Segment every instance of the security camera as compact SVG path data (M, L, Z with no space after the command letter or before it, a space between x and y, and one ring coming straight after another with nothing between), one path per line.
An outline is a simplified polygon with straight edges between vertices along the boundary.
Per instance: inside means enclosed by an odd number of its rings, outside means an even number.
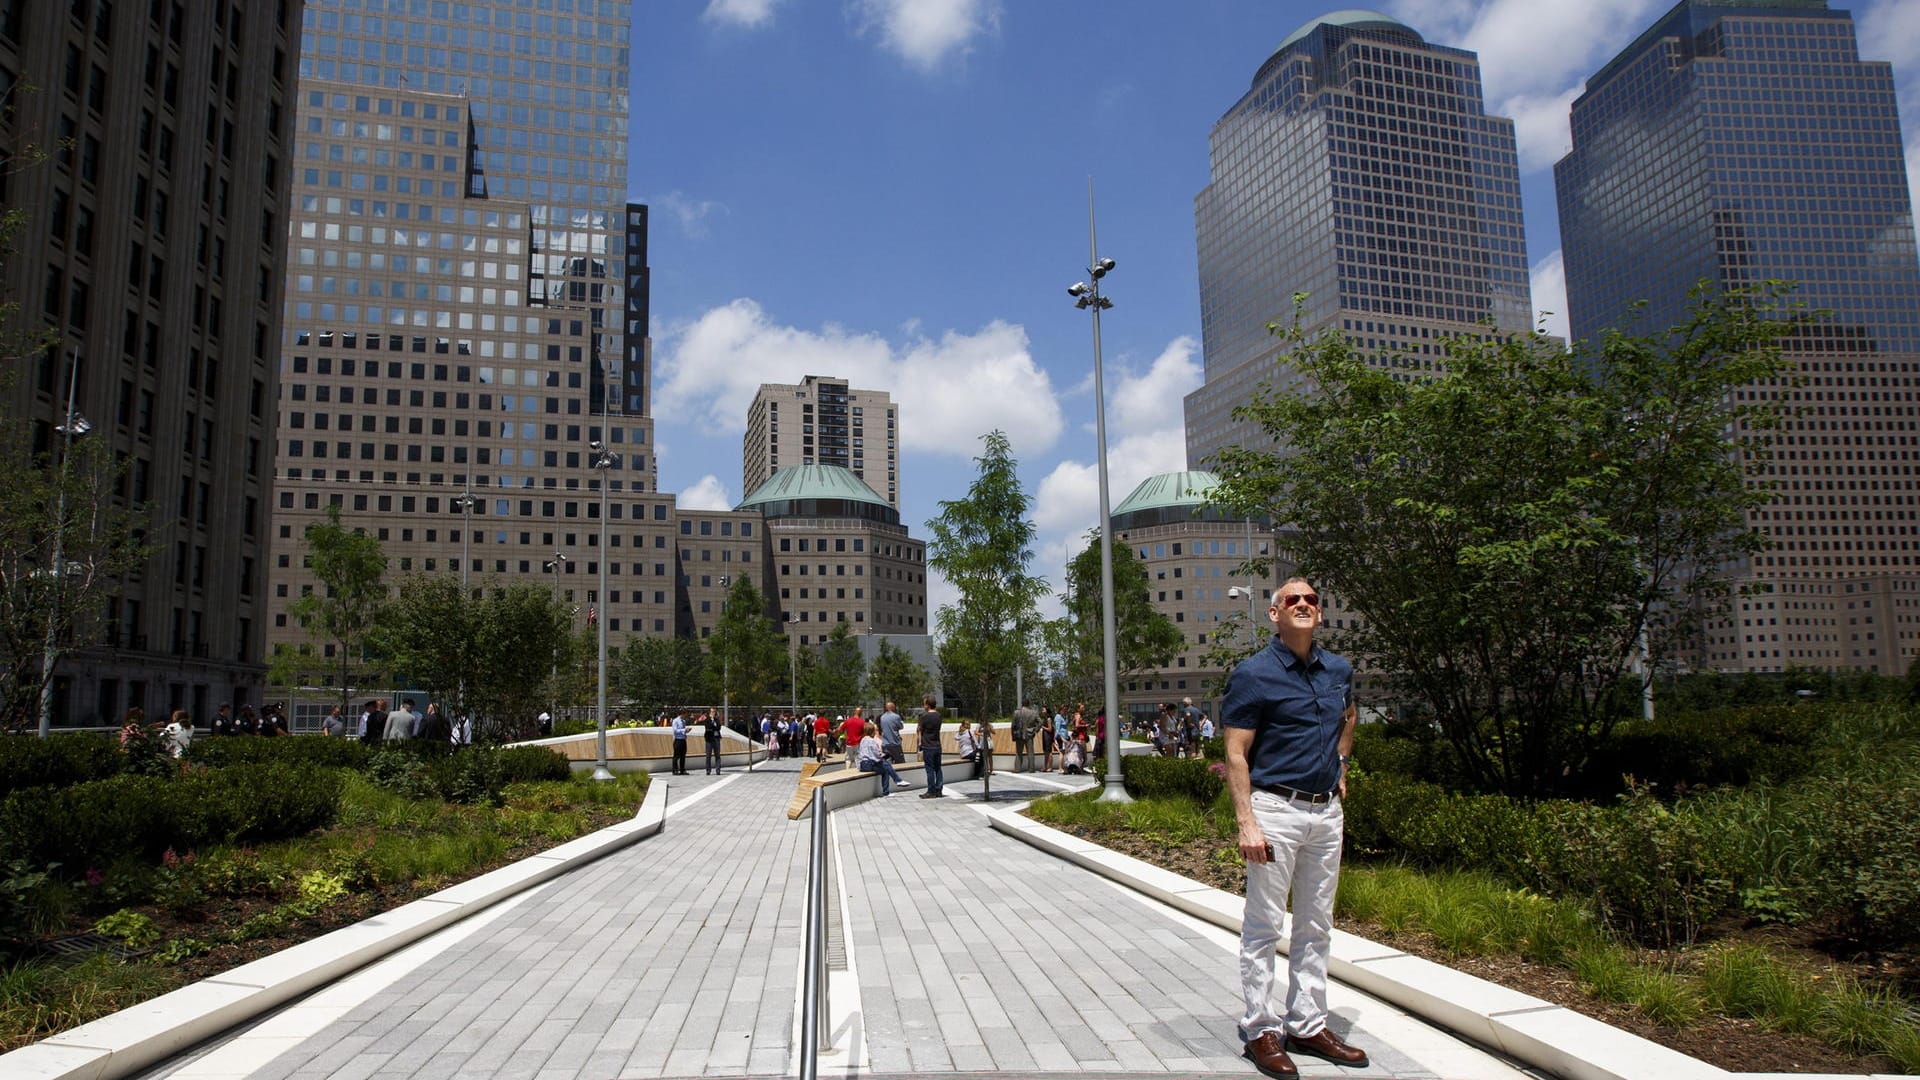
M1071 296L1078 297L1090 292L1090 286L1085 282L1077 282L1069 287L1068 291Z

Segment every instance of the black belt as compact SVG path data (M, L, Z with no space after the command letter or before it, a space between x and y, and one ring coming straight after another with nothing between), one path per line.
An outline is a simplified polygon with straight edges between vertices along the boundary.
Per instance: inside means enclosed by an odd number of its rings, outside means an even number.
M1322 805L1328 803L1336 796L1336 792L1314 793L1278 784L1258 785L1259 790L1287 799L1312 805Z

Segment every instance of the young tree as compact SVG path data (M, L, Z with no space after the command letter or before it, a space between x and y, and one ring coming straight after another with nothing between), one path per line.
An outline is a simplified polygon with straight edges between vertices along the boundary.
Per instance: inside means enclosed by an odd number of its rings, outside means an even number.
M472 650L475 676L466 692L478 725L490 734L507 739L530 737L537 729L537 717L549 700L550 683L555 664L566 659L571 642L571 611L564 602L556 602L549 587L524 583L494 589L475 607Z
M400 580L388 615L369 636L375 651L382 655L398 682L424 686L454 717L467 714L469 688L487 679L487 671L473 663L477 624L486 602L473 600L456 573L408 574Z
M866 690L869 699L895 702L903 709L910 710L917 706L924 695L934 689L934 680L931 674L907 652L882 639L874 659L867 671Z
M734 703L752 710L772 700L774 688L783 685L788 670L787 643L767 614L764 597L747 574L733 574L724 608L708 642L710 669L722 673L723 693Z
M119 577L139 568L149 553L138 532L139 519L119 504L114 494L120 472L104 440L75 441L69 456L57 464L32 453L25 424L9 418L0 421L0 659L0 730L16 731L38 725L41 698L60 658L77 648L99 642L100 609Z
M715 682L707 664L707 657L696 640L678 637L631 638L609 674L621 697L637 709L642 717L650 718L665 709L711 699Z
M1775 345L1791 325L1773 288L1714 297L1697 291L1686 323L1647 337L1614 332L1569 351L1541 333L1507 340L1450 339L1443 366L1432 375L1402 381L1398 362L1373 363L1340 334L1308 340L1289 332L1288 379L1235 412L1260 423L1279 450L1240 446L1221 454L1221 501L1292 524L1299 567L1357 621L1336 643L1423 704L1469 775L1489 790L1544 794L1580 765L1618 716L1607 691L1633 664L1646 630L1654 665L1730 592L1724 568L1761 550L1765 541L1746 516L1773 496L1746 479L1782 414L1775 392L1788 370Z
M1046 642L1058 663L1061 687L1078 699L1098 699L1104 695L1104 652L1099 547L1100 531L1097 527L1086 533L1086 544L1067 566L1067 588L1060 594L1067 614L1045 625ZM1117 539L1112 545L1112 557L1116 636L1116 670L1121 681L1134 672L1167 666L1186 643L1179 626L1153 606L1145 564L1131 547Z
M307 561L319 584L289 605L289 611L313 639L332 647L343 709L350 707L348 697L356 675L370 669L366 647L388 597L383 578L388 561L377 538L342 526L339 506L328 505L325 520L306 527Z
M823 644L817 662L810 665L801 684L801 694L810 704L837 708L850 707L860 702L867 666L858 644L848 623L837 623Z
M1037 604L1048 588L1045 579L1029 574L1035 528L1028 516L1031 502L1019 482L1007 435L997 430L983 437L985 452L976 460L980 473L963 499L940 502L941 514L930 523L927 563L959 591L958 602L942 606L935 615L940 636L939 657L944 674L963 687L979 718L986 719L996 685L1003 677L1010 681L1016 666L1031 663L1039 620Z

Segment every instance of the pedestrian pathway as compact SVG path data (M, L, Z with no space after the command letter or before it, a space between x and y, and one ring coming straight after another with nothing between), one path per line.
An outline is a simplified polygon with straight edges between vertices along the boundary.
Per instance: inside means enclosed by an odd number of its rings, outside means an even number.
M617 1078L794 1074L809 820L787 821L783 812L800 770L791 759L715 778L675 777L663 832L443 932L148 1076L274 1080L381 1077L613 1080ZM981 782L949 783L946 800L918 800L918 787L837 812L830 819L846 964L832 976L831 1032L820 1075L1121 1074L1253 1075L1233 1030L1238 1000L1234 938L991 830L978 812ZM1302 1058L1305 1075L1519 1080L1514 1068L1358 993L1334 987L1335 1025L1374 1054L1368 1070L1345 1070ZM996 805L1088 784L1086 778L998 773L992 785Z

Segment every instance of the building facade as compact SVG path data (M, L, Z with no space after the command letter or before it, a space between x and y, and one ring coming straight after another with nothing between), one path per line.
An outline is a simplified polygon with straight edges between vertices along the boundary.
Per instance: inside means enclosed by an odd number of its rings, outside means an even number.
M818 644L841 623L860 634L925 635L929 633L924 541L913 539L900 521L899 510L849 470L831 465L786 466L744 498L737 512L752 512L764 518L770 592L788 635L800 645Z
M1225 446L1266 440L1254 425L1229 415L1275 375L1284 342L1268 330L1269 323L1291 324L1301 294L1300 327L1307 335L1343 331L1365 351L1404 369L1407 378L1432 370L1448 336L1527 333L1533 321L1513 122L1485 112L1478 61L1474 53L1428 42L1414 29L1378 12L1344 11L1309 22L1284 39L1258 70L1248 92L1214 125L1210 138L1211 182L1195 199L1205 383L1185 399L1188 466L1199 470Z
M888 392L851 388L845 380L809 375L799 385L761 384L750 407L742 446L743 492L753 492L783 468L800 465L824 465L847 469L899 509L898 412Z
M1723 291L1775 279L1798 282L1796 298L1829 314L1784 341L1801 381L1795 387L1754 387L1738 394L1781 394L1796 408L1756 481L1776 494L1750 521L1773 541L1771 549L1732 570L1749 591L1696 642L1695 661L1717 671L1769 671L1804 665L1903 673L1920 651L1920 484L1916 484L1916 390L1920 390L1920 270L1891 66L1859 59L1851 17L1819 0L1682 0L1590 80L1572 108L1572 151L1555 166L1571 328L1576 338L1593 338L1612 325L1643 333L1683 322L1689 288L1702 280ZM1645 300L1644 313L1628 318L1628 305Z
M305 10L279 390L271 644L299 647L309 639L286 609L313 581L303 566L305 528L335 507L346 525L378 537L399 573L457 571L474 583L546 582L583 614L592 607L618 643L631 633L673 633L684 628L674 498L658 492L650 398L645 207L625 202L629 5L605 0L560 0L534 7L510 0L427 6L391 0L313 0ZM609 551L597 552L601 475L589 466L593 441L609 447ZM602 556L613 581L605 598L595 588Z
M289 219L298 3L0 4L0 204L24 213L5 266L7 292L19 305L17 330L53 329L58 344L23 363L0 392L0 407L28 424L36 450L52 453L71 386L77 409L124 467L119 497L143 518L152 556L144 568L117 583L101 612L81 625L81 649L56 667L54 721L61 726L112 723L131 705L155 715L179 706L205 716L216 701L259 701L263 676L268 516L274 436L274 366L281 329L281 268Z
M1143 481L1112 510L1113 534L1136 553L1146 568L1151 605L1179 627L1185 643L1164 669L1126 673L1120 685L1122 708L1135 719L1150 718L1158 704L1192 697L1197 703L1219 694L1223 668L1207 658L1224 633L1230 642L1245 643L1250 626L1271 628L1267 615L1274 590L1291 571L1291 564L1274 553L1272 529L1267 521L1233 516L1206 501L1218 478L1208 471L1159 474ZM1267 573L1249 576L1245 563L1267 557Z

